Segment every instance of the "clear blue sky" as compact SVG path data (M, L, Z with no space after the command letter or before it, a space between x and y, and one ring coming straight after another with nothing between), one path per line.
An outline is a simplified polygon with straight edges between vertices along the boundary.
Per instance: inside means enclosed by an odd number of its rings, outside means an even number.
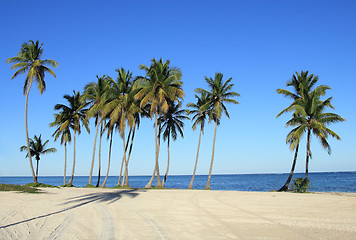
M205 87L204 76L213 76L215 72L223 72L225 79L232 77L235 91L241 94L238 105L228 105L231 119L223 118L217 132L215 159L213 173L254 173L289 172L293 155L285 143L285 137L290 129L283 127L290 115L276 119L276 115L289 104L289 100L275 93L277 88L283 88L295 71L307 70L319 76L319 84L327 84L332 88L326 95L334 97L335 112L348 120L330 127L341 136L342 141L330 140L333 151L331 157L321 147L316 138L312 139L312 158L309 171L356 171L356 157L355 136L356 130L355 98L356 40L356 1L204 1L7 1L6 1L0 3L1 44L0 61L0 76L2 87L0 98L2 105L0 140L0 176L30 176L29 164L24 152L19 152L19 147L25 144L24 115L25 98L22 93L24 75L11 80L13 72L5 60L17 54L22 43L30 39L43 41L44 57L56 60L60 67L54 70L58 78L46 77L47 89L41 97L35 85L31 90L29 101L29 135L40 134L46 139L50 139L49 146L58 148L58 153L43 156L40 165L40 175L62 175L64 162L64 147L50 137L54 130L47 125L54 120L54 104L64 103L63 94L71 94L73 90L82 90L86 84L96 80L96 75L106 74L116 79L115 69L123 67L138 75L144 74L138 68L139 64L149 65L151 57L169 59L172 65L181 68L183 76L185 96L184 104L194 101L194 88ZM151 175L154 163L154 136L153 121L144 119L136 136L129 172L134 175ZM171 143L171 174L191 174L194 164L199 131L192 132L191 123L186 121L184 138ZM77 139L77 175L88 175L89 171L95 130L91 124L92 134L82 133ZM213 137L213 124L208 124L202 140L197 174L207 174L210 162ZM115 135L111 175L117 175L122 154L121 143L118 135ZM304 172L305 144L303 140L296 171ZM165 144L162 144L160 159L161 172L165 170L167 156ZM103 170L106 171L108 142L103 140ZM73 145L69 145L68 158L71 167Z

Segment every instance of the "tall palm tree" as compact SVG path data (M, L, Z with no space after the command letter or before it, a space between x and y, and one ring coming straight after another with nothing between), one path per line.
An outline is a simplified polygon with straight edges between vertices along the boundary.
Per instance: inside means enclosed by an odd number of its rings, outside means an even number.
M36 171L36 181L38 181L38 172L39 166L40 156L44 154L56 152L57 150L54 148L46 148L46 146L49 141L50 140L47 140L43 143L42 144L41 134L38 138L35 134L33 141L30 137L29 141L30 149L30 153L33 157L34 155L37 162ZM20 149L20 151L27 151L27 146L21 146ZM27 152L26 157L29 157L29 155Z
M84 101L86 101L89 106L86 117L88 119L95 116L96 118L96 131L94 140L93 153L91 165L88 185L92 185L92 177L95 157L95 153L96 147L97 137L99 126L101 126L104 119L103 109L108 99L108 95L110 91L110 84L109 84L111 77L103 75L102 77L97 77L98 80L97 83L93 82L90 83L85 86L85 89L82 97ZM100 175L101 159L99 155L99 175Z
M210 120L213 120L215 123L214 137L212 151L212 155L207 184L206 183L205 189L208 190L210 189L210 185L212 169L214 157L216 135L217 127L223 114L225 114L229 119L229 115L225 106L225 103L229 103L238 104L238 102L230 97L234 97L241 96L237 93L231 91L233 84L231 84L232 77L224 82L222 73L216 73L214 79L212 78L204 77L207 83L210 90L206 90L201 88L196 89L196 92L201 94L206 93L210 101L204 105L201 109L203 111L207 109L211 109L210 112Z
M308 71L303 71L299 74L297 71L292 77L286 84L287 87L292 87L292 92L288 90L284 89L277 89L277 93L285 96L292 99L294 104L301 99L306 98L306 95L310 94L312 88L318 80L318 77L312 74L308 76ZM295 151L291 170L288 178L286 182L278 191L287 191L291 180L292 180L293 175L296 164L298 154L299 146L299 142L304 131L299 131L302 129L299 123L299 126L295 128L288 134L286 139L286 143L290 145L290 149ZM293 113L293 120L300 119L300 117ZM277 115L277 117L286 112L286 108L282 112Z
M54 108L56 111L60 110L59 116L60 115L64 116L63 120L65 119L62 126L64 129L67 125L68 127L73 130L73 165L72 170L71 177L66 186L72 186L75 171L76 155L76 135L78 132L78 136L81 132L81 123L85 127L88 132L90 132L88 125L88 122L86 118L86 114L87 110L86 108L86 103L82 101L80 92L73 91L73 96L68 95L64 95L64 98L69 102L69 106L62 104L56 104Z
M195 96L196 100L197 98L197 103L188 103L186 106L194 110L189 110L188 113L189 115L194 114L192 121L194 121L192 127L194 131L198 125L200 125L200 129L196 159L194 167L193 173L188 189L193 189L193 184L195 176L198 161L199 153L201 138L202 133L204 133L204 129L205 123L209 113L207 110L202 110L203 106L209 103L209 98L208 98L206 93L202 93L200 96L196 95Z
M279 92L286 96L291 96L295 100L292 104L277 115L277 117L286 112L292 112L299 118L294 118L289 121L288 125L291 126L301 125L300 128L307 133L307 142L306 165L306 171L305 178L308 179L309 165L309 160L311 157L310 141L312 132L319 140L323 147L327 149L329 154L332 152L327 141L328 136L332 136L339 140L341 140L339 136L326 126L332 123L346 121L338 115L333 113L324 113L326 107L334 108L331 104L331 97L324 101L320 100L320 97L324 96L326 92L330 87L325 85L321 85L312 90L318 80L318 77L312 74L308 75L308 71L304 72L302 70L301 74L296 73L297 77L293 76L292 80L297 79L295 82L299 82L299 88L294 88L299 91L293 96L284 90Z
M143 108L150 103L150 116L155 118L155 167L151 178L149 182L144 188L150 188L152 184L155 174L157 177L157 187L161 187L162 185L160 178L158 158L159 154L158 136L157 127L159 114L163 114L167 112L169 108L168 102L173 102L184 98L184 92L182 89L182 83L181 79L182 75L180 69L169 66L170 62L168 59L164 63L162 59L158 60L152 58L150 68L144 65L140 65L140 69L145 71L146 76L136 78L135 87L139 89L134 99L140 100L140 107Z
M129 139L133 129L136 124L135 114L140 112L139 107L135 103L134 96L136 92L132 88L132 73L122 68L116 70L118 73L117 82L112 81L112 89L110 101L106 105L104 111L105 114L110 114L110 124L112 128L115 124L119 132L123 142L123 156L118 184L122 186L124 185L128 186L128 181L125 181L126 177L128 180L128 160L126 156ZM126 144L125 141L125 136L126 122L130 128L130 132ZM125 168L123 181L121 183L121 176L123 165L125 162Z
M113 132L113 127L110 127L110 122L108 117L106 117L106 122L104 131L105 129L107 132L107 140L109 140L109 148L108 159L108 163L107 172L104 180L100 186L101 187L105 187L109 174L111 161L111 152L112 148Z
M167 162L167 167L165 175L162 184L163 188L167 178L169 169L170 159L170 138L171 136L174 141L177 139L178 133L183 138L184 134L183 133L184 124L183 120L188 119L189 119L186 115L188 111L185 109L180 109L181 105L180 103L174 104L176 103L170 102L169 105L170 105L168 111L158 119L158 122L160 126L159 131L159 136L163 135L163 140L168 142L167 143L167 151L168 155Z
M28 135L27 110L28 108L28 98L29 94L33 81L37 82L39 91L40 91L41 95L46 88L46 84L44 80L45 74L48 73L56 77L55 73L47 66L57 67L58 63L55 61L50 59L42 60L43 49L42 48L43 43L40 44L38 40L35 43L33 40L29 40L29 42L23 43L20 51L17 56L7 59L7 63L14 63L10 69L18 69L11 78L13 79L19 75L27 73L26 76L24 85L23 92L26 97L25 104L25 126L26 136L27 148L31 171L33 178L34 183L38 183L37 182L33 168Z
M62 111L60 114L55 114L55 121L49 124L50 127L54 127L56 126L57 128L53 134L52 137L53 135L55 142L60 136L61 138L61 145L65 144L64 145L65 149L65 159L64 170L63 185L67 184L66 183L67 155L67 143L72 141L71 140L70 123L69 116L71 115L67 113Z

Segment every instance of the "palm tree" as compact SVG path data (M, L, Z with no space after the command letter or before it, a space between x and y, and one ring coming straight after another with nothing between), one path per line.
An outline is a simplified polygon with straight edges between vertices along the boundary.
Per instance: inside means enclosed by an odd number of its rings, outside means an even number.
M177 138L178 134L178 132L183 139L184 134L183 133L184 124L183 120L185 119L189 119L186 115L188 111L185 109L180 109L181 105L180 103L176 104L172 102L173 103L169 103L169 108L167 112L162 116L158 119L158 124L160 125L159 132L159 136L163 135L163 140L168 142L167 143L167 150L168 156L166 173L162 182L162 186L164 187L164 185L167 179L169 169L170 159L170 153L169 149L170 145L170 139L171 135L174 142Z
M229 103L238 104L238 102L230 97L234 97L241 96L237 93L231 91L233 84L230 83L233 78L230 78L224 82L222 73L216 73L214 79L206 77L204 78L208 84L209 90L202 89L200 88L196 89L196 92L201 94L206 93L210 101L204 105L201 109L203 111L210 108L210 120L213 120L215 122L214 141L213 139L212 155L208 179L207 183L205 187L206 190L210 190L210 184L213 162L214 158L215 144L217 127L223 114L225 114L229 119L229 115L225 106L225 103Z
M289 126L295 126L300 125L300 131L303 131L307 133L306 170L305 179L308 179L309 165L309 160L311 157L310 140L311 142L311 132L317 137L324 148L327 149L329 154L332 152L327 141L328 136L332 136L339 140L341 140L338 135L326 126L332 123L346 121L338 115L333 113L324 113L326 107L334 108L331 104L331 97L324 101L320 100L320 97L325 95L326 91L331 87L324 85L319 86L312 90L318 80L318 77L312 74L308 76L308 71L304 72L302 70L301 74L296 73L297 77L294 75L291 81L298 82L298 88L294 87L297 91L298 95L296 94L292 95L284 90L279 92L287 96L291 97L295 100L291 105L278 114L277 117L286 112L294 112L294 116L299 116L290 120L287 124Z
M286 97L290 98L294 101L292 104L299 100L303 98L310 93L312 87L314 86L318 79L318 77L313 75L308 76L308 72L303 72L303 70L300 74L297 72L293 75L291 79L287 82L286 87L292 87L293 92L289 91L285 89L277 89L277 93L285 96ZM286 182L278 191L287 191L291 180L292 180L293 175L296 164L298 154L299 146L299 142L304 131L299 131L302 129L300 123L299 126L293 129L287 136L286 143L290 145L290 149L295 151L294 157L291 170L288 178ZM295 113L292 120L301 119ZM286 112L286 108L282 112L277 115L277 117Z
M33 141L30 137L29 141L30 149L30 153L33 157L34 155L37 162L36 171L36 183L38 179L38 172L40 156L44 154L56 152L57 150L54 148L46 148L46 146L49 141L50 140L48 140L43 143L42 144L41 134L38 138L35 134ZM20 149L20 151L25 151L27 150L27 146L21 146ZM29 157L29 155L27 152L26 157Z
M170 62L168 59L164 63L161 58L158 62L154 57L151 61L151 66L140 65L140 69L145 71L147 77L139 77L136 79L134 87L139 89L135 97L136 100L141 100L140 105L141 109L150 103L150 117L155 117L155 167L151 178L149 182L144 188L150 188L156 173L157 178L157 187L163 186L160 179L158 157L159 155L158 134L157 133L158 115L163 114L167 112L169 108L168 102L173 102L183 98L184 92L182 89L181 73L180 69L169 66Z
M78 132L78 136L81 132L81 123L85 127L88 132L90 132L88 125L88 121L86 119L86 115L87 109L85 109L86 103L82 101L80 92L73 91L73 96L68 95L64 95L64 98L69 102L69 106L62 104L56 104L54 108L56 110L61 110L59 114L60 115L64 116L62 120L63 121L63 129L67 126L73 130L73 165L72 170L71 177L66 186L72 186L75 171L76 155L76 135Z
M206 93L202 93L200 96L196 95L195 96L196 100L197 98L197 103L189 103L188 102L187 107L194 109L188 111L188 114L194 114L192 121L194 121L192 127L194 131L198 125L200 125L200 129L198 145L195 164L193 173L192 178L188 187L188 189L193 189L193 183L195 176L197 165L199 153L201 138L202 133L204 133L204 130L205 122L209 113L208 112L207 110L202 110L202 107L207 104L208 104L209 100Z
M117 185L124 185L128 186L128 181L124 180L127 178L128 179L128 160L126 156L129 139L132 132L136 125L136 121L135 114L139 114L140 110L136 103L135 104L134 96L136 92L132 88L132 73L122 68L116 70L118 73L117 82L112 81L112 89L111 93L110 100L106 105L104 110L104 114L106 115L110 114L110 125L112 128L115 124L119 132L123 142L123 155L119 180ZM125 137L126 121L130 128L130 133L125 144ZM123 181L121 183L121 176L124 162L125 164L125 168Z
M108 162L107 172L104 180L102 184L101 183L101 187L105 187L109 174L110 169L111 157L112 142L113 138L113 132L114 128L110 126L110 121L107 121L105 127L107 130L107 139L110 139L109 147Z
M327 126L332 123L342 122L346 120L334 113L325 113L325 109L329 107L333 109L335 108L331 105L332 96L324 101L320 100L320 96L316 92L312 92L311 96L309 97L307 101L299 100L296 104L291 106L291 109L295 108L295 112L301 115L298 119L293 119L287 124L290 126L294 126L300 124L301 131L303 130L307 135L307 143L306 166L305 179L308 179L309 165L309 159L312 157L310 145L312 133L317 137L323 148L327 149L329 156L331 153L331 148L327 140L329 136L336 138L338 140L342 140L337 134L327 127Z
M22 44L20 52L14 57L8 59L6 63L14 63L10 69L18 69L11 78L13 79L19 75L27 73L26 76L24 85L23 92L26 97L25 104L25 126L27 147L28 155L32 174L34 183L38 183L37 182L33 168L31 155L29 143L27 118L28 98L29 94L33 81L37 82L39 91L40 91L41 95L46 88L46 84L44 80L45 74L48 73L56 77L55 73L49 68L47 66L57 67L58 63L56 61L49 59L43 60L41 59L43 52L42 47L43 43L39 44L39 41L34 42L33 40L29 40L29 42Z
M288 127L289 123L294 122L293 124L298 126L289 132L286 139L286 143L289 144L290 150L295 151L294 157L291 170L288 178L284 185L278 190L279 192L283 191L287 191L290 183L292 179L294 172L297 160L298 153L300 140L301 139L303 134L304 134L304 130L302 125L301 123L297 124L298 120L301 120L300 116L293 115L293 119L292 119L286 123Z
M69 116L70 115L65 112L61 112L60 114L55 114L55 120L48 126L52 127L57 126L57 128L53 134L52 137L53 135L55 142L60 136L61 138L61 145L63 145L64 143L65 151L65 157L64 172L63 185L67 184L66 183L66 179L67 157L67 143L72 141L71 140L70 123Z
M96 130L93 149L93 153L91 165L88 185L92 185L92 176L94 164L96 144L99 127L104 119L104 115L102 110L107 102L107 97L109 93L110 87L109 80L112 79L108 76L103 75L102 77L97 77L98 80L97 83L93 82L86 85L84 92L82 97L87 103L90 107L87 112L87 119L88 119L94 116L96 117ZM99 172L98 177L100 181L100 175L101 159L99 154Z

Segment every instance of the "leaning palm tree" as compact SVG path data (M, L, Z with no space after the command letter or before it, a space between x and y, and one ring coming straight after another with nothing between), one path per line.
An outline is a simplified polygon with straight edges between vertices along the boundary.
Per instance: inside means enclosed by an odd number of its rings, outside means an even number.
M37 82L39 91L40 91L41 95L46 88L46 84L44 80L45 74L48 73L56 77L55 73L47 66L57 67L58 63L56 61L49 59L43 60L41 59L43 52L42 47L43 43L40 44L38 40L35 42L32 40L28 40L30 41L22 44L20 52L14 57L8 59L6 63L14 63L10 69L18 69L11 78L13 79L19 75L27 73L26 76L24 85L23 92L26 97L25 104L25 126L27 147L28 155L32 174L34 183L38 183L37 182L33 168L31 155L29 143L27 118L28 98L29 94L33 81Z
M297 73L295 74L290 82L290 86L294 86L295 94L282 89L276 91L294 100L292 104L277 115L277 117L284 113L290 112L294 112L294 116L298 116L298 118L292 118L287 125L292 126L300 125L303 130L307 135L306 167L306 171L305 178L308 179L309 165L309 160L311 157L310 140L311 142L311 132L317 137L324 148L327 149L329 154L331 150L327 140L328 136L332 136L339 140L341 140L339 136L326 126L332 123L346 121L338 115L333 113L324 113L326 107L334 108L331 104L332 97L323 101L319 99L326 94L326 90L330 89L330 87L325 85L321 85L313 89L318 80L318 77L308 73L308 71L304 72L302 70L301 74Z
M97 83L93 82L86 85L82 98L90 106L87 112L87 119L94 117L96 118L95 125L96 123L96 131L94 140L93 153L91 165L88 185L92 185L92 177L94 164L97 136L99 130L99 126L102 126L102 122L104 119L103 109L107 101L107 97L110 91L110 87L109 80L112 79L108 76L103 75L102 77L97 77L98 80ZM99 155L99 175L100 175L101 159ZM98 175L99 181L100 177Z
M277 89L277 93L285 96L292 99L293 101L292 105L301 99L306 98L307 95L310 94L312 88L316 83L318 81L318 77L312 74L308 76L308 71L299 73L297 71L292 77L286 84L287 87L291 87L292 91L284 89ZM295 150L292 166L289 176L286 182L278 191L287 191L291 180L292 180L293 175L296 164L298 154L300 138L304 131L300 123L299 125L290 132L287 136L286 143L289 144L291 150ZM299 115L293 114L293 118L289 122L293 121L297 124L297 120L302 120ZM282 112L277 115L278 118L280 116L288 110L284 109Z
M201 94L206 93L210 101L204 105L201 109L202 111L210 109L210 114L209 118L215 122L214 138L213 142L211 162L209 172L207 183L205 187L206 191L210 189L210 185L212 169L214 157L215 145L217 127L223 114L225 114L229 119L229 115L225 106L225 103L229 103L238 104L238 102L230 97L234 97L241 96L237 93L231 91L233 84L231 84L232 77L224 82L222 73L216 73L214 79L206 77L204 78L208 84L209 90L207 90L200 88L196 89L196 92Z
M64 98L69 102L69 106L62 104L56 104L54 108L56 110L60 110L59 115L65 116L63 120L66 119L62 127L69 126L73 131L73 165L70 179L66 185L67 186L72 186L73 181L74 177L76 160L76 135L81 133L81 124L85 127L88 132L90 132L88 125L88 121L86 119L86 115L87 109L85 109L86 103L82 101L80 92L73 91L73 96L68 95L64 95Z
M174 141L177 139L178 133L183 138L184 134L183 133L184 124L183 120L188 119L189 119L186 115L188 111L185 109L180 109L181 104L180 103L174 104L176 103L169 103L169 108L167 112L159 118L158 119L158 124L160 125L159 132L159 136L163 135L163 140L168 142L167 143L167 151L168 155L167 162L167 167L165 175L162 184L163 188L166 182L168 174L170 162L170 140L171 136Z
M331 148L327 140L329 136L336 138L338 140L342 139L333 131L327 127L329 125L333 123L342 122L346 120L335 113L326 113L325 110L328 107L334 109L331 103L332 97L325 100L324 101L320 100L320 95L316 92L313 91L306 101L302 99L298 101L287 110L291 112L294 108L295 113L300 114L300 119L293 119L287 124L290 126L296 126L296 124L302 124L300 126L307 135L307 143L306 166L305 179L308 179L309 165L309 161L312 156L310 145L312 132L316 136L319 141L324 149L326 149L329 155L331 154Z
M194 114L192 121L194 121L192 127L194 131L198 125L200 125L200 129L196 159L194 167L193 173L188 189L193 189L193 184L195 176L198 161L199 153L201 138L202 133L204 133L204 129L205 123L209 113L207 110L202 110L202 107L207 104L209 100L206 93L202 93L200 96L196 95L195 94L195 98L197 98L197 103L188 103L186 106L194 110L189 110L188 113L189 115Z
M146 76L136 78L134 89L135 88L139 89L134 99L140 100L140 107L141 109L150 103L150 118L155 117L155 167L151 178L149 182L144 188L150 188L154 179L155 174L157 177L157 187L161 187L162 185L160 178L158 158L159 154L158 136L157 127L159 114L163 114L167 112L169 108L168 102L173 102L184 98L184 92L182 89L182 83L181 79L182 75L180 69L169 66L170 62L168 59L164 63L162 59L158 60L152 58L150 68L144 65L140 65L140 69L145 71Z
M54 148L46 148L46 146L49 141L50 140L46 140L43 144L42 141L41 136L40 134L38 138L35 134L33 141L30 137L29 141L30 149L30 154L35 157L36 161L37 161L36 170L36 181L38 181L38 172L39 166L40 156L44 154L56 152L57 150ZM20 151L27 151L27 146L21 146L20 149ZM29 157L29 155L27 152L26 157Z
M49 124L50 127L54 127L56 126L57 128L53 134L52 137L53 135L55 141L60 137L61 139L61 143L59 144L63 145L64 143L65 151L65 159L64 170L63 185L67 184L66 183L67 155L67 143L72 141L71 140L70 124L70 120L69 118L70 114L67 113L62 111L60 114L55 114L55 121Z
M297 160L298 153L300 140L302 137L305 131L304 130L303 121L304 119L299 116L293 115L293 119L289 120L285 126L289 126L292 122L296 127L289 132L286 139L286 143L289 144L290 150L295 151L295 152L291 169L290 173L284 185L278 190L279 192L283 191L287 191L290 183L292 179L294 172Z

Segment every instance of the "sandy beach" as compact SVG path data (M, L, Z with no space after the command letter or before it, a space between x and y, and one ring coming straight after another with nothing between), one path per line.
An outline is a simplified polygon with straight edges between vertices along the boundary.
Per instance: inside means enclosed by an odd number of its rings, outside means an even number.
M356 239L356 193L312 193L308 194L252 192L185 190L125 190L66 188L64 189L43 189L44 194L34 194L10 192L0 192L1 205L0 210L0 239L6 239Z

